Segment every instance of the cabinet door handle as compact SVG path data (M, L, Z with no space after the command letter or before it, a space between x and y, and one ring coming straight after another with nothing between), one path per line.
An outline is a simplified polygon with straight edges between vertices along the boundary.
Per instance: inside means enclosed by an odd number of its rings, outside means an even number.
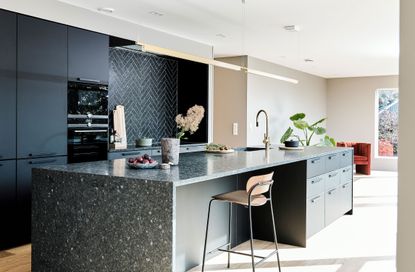
M55 159L50 159L50 160L34 161L29 161L29 164L34 165L43 164L52 163L58 161Z
M319 179L315 179L311 181L311 184L314 184L319 182L323 179L321 178L317 178Z
M108 132L107 130L74 130L75 133L95 133Z
M320 159L321 158L317 158L312 160L311 161L312 165L313 164L319 161Z
M333 189L329 191L328 192L329 195L331 195L338 189L334 188L336 189Z
M34 158L39 157L47 157L56 156L56 153L45 153L33 154L31 153L30 152L29 157L36 157Z
M318 196L312 199L311 200L312 203L314 203L318 202L321 198L321 196Z
M336 171L335 173L329 174L329 178L331 178L337 176L338 173Z
M78 77L77 80L79 81L83 81L96 83L100 83L100 80L95 79L83 78Z

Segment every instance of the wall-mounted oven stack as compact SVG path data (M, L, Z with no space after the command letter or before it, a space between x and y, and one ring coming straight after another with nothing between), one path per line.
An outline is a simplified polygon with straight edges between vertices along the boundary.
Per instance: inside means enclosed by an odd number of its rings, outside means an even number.
M90 161L107 160L108 142L108 85L92 81L84 80L82 81L72 81L68 82L68 163L73 163Z

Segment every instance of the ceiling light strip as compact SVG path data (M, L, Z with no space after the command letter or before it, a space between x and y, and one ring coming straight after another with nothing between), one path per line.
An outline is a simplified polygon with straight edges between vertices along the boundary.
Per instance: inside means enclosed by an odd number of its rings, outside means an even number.
M270 73L257 70L249 68L247 68L246 71L248 73L258 75L275 79L288 82L295 84L298 84L299 82L298 80L282 76Z
M262 76L271 78L296 84L299 82L298 80L278 75L261 71L240 66L212 59L181 52L153 45L137 42L136 44L141 47L141 50L147 52L164 55L168 56L187 60L206 64L237 71L245 71L245 72Z

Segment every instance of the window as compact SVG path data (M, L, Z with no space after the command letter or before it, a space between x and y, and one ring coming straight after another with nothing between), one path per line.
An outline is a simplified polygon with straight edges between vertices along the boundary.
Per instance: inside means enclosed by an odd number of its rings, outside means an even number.
M399 104L399 94L397 89L379 89L376 96L377 100L377 109L376 113L377 127L377 138L376 136L377 144L377 148L376 155L380 157L398 157L398 126Z

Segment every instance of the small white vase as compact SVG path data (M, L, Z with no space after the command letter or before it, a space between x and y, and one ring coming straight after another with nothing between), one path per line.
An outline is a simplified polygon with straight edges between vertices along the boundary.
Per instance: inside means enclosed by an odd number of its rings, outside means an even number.
M162 158L162 162L165 163L170 163L174 165L178 165L179 161L180 145L180 139L174 138L162 138L161 140Z

